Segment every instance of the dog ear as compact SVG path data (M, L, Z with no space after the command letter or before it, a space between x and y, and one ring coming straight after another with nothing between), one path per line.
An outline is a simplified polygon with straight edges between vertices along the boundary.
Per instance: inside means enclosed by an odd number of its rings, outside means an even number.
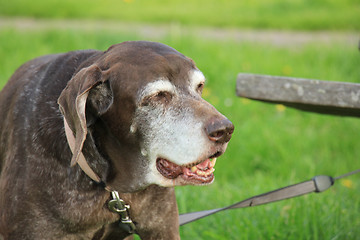
M75 145L71 162L71 166L74 166L77 162L83 147L87 133L88 122L95 122L94 118L103 114L108 110L112 103L112 91L111 91L106 72L103 72L97 65L92 65L81 70L70 80L58 99L58 102L60 109L70 128L75 135Z

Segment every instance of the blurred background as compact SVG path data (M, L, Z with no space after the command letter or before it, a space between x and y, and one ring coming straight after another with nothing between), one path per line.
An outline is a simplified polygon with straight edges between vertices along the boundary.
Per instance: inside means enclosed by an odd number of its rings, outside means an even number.
M226 153L217 160L214 185L202 187L176 187L179 209L181 213L225 206L261 193L309 179L316 175L326 175L337 176L360 167L360 119L313 114L290 109L280 105L272 105L235 97L236 74L241 72L360 83L360 54L358 47L360 36L360 1L356 0L194 0L157 0L153 1L137 0L10 0L0 0L0 88L2 88L15 70L26 61L41 55L81 49L93 49L106 50L110 45L129 40L145 40L162 42L171 46L194 60L208 79L203 96L235 124L235 132ZM340 181L331 189L321 194L314 194L258 207L234 210L218 214L181 227L181 239L360 239L360 177L356 175Z

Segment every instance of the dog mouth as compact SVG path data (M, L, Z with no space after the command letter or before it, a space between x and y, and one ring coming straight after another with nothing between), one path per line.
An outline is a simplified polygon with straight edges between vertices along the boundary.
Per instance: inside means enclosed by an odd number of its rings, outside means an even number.
M178 165L164 158L157 158L156 165L158 171L166 178L171 179L175 179L181 177L186 183L198 185L199 184L209 184L213 182L214 178L214 171L215 171L214 167L216 163L217 157L222 154L218 151L217 153L206 159L202 161L187 165L183 166Z

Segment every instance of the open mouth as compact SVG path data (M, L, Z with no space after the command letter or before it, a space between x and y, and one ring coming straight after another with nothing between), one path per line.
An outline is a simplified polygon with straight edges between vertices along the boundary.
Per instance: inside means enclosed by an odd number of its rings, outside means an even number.
M191 164L185 166L181 166L169 161L169 160L162 158L158 158L156 164L157 170L166 178L171 179L175 179L181 177L187 182L194 184L209 184L214 180L214 176L213 172L215 171L214 167L216 162L216 158L222 153L218 153L213 155L207 159L203 161Z

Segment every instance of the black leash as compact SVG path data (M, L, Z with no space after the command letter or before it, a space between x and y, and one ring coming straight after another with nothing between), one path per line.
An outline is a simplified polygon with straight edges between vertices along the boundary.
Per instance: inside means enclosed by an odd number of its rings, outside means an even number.
M233 209L251 207L278 201L295 197L303 195L314 192L318 193L326 190L332 186L335 182L337 180L360 172L360 169L353 171L334 178L330 176L323 176L325 175L316 176L310 180L300 183L282 188L259 195L250 198L231 205L226 207L208 210L194 212L182 214L179 217L179 222L180 226L181 226L194 221L216 213L222 211Z

